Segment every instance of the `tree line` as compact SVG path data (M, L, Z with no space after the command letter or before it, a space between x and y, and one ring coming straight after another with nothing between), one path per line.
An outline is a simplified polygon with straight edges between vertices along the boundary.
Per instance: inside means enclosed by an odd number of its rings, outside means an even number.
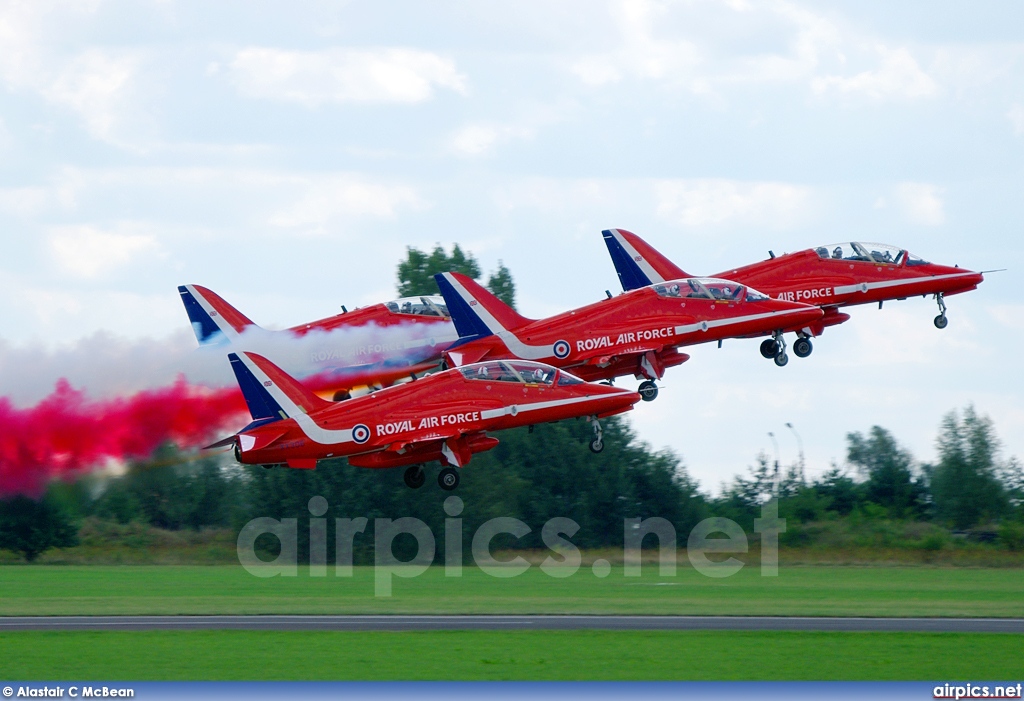
M778 497L780 515L795 525L783 535L783 543L801 544L810 531L797 526L855 520L877 523L922 522L947 530L993 532L1009 547L1024 548L1024 473L1018 460L1000 461L999 444L992 422L971 407L947 414L939 429L937 462L922 465L883 427L847 434L846 463L808 481L800 464L779 468L764 455L714 497L700 490L677 455L667 450L655 450L638 439L627 423L615 417L605 422L606 451L595 456L588 449L592 429L587 421L569 421L501 432L498 448L476 456L464 474L457 495L464 501L463 524L469 534L492 517L516 517L532 527L532 532L518 541L496 539L494 547L541 548L540 527L552 517L569 517L581 526L573 541L580 548L622 547L624 518L668 518L682 538L702 519L717 515L734 519L750 533L765 501ZM306 519L308 499L320 495L328 500L327 518L369 518L367 534L355 540L356 561L372 561L372 519L411 516L426 522L435 534L443 533L447 492L429 487L414 491L404 487L400 470L377 471L350 467L343 459L322 461L315 471L243 467L221 456L187 455L168 444L147 460L131 463L124 475L111 478L86 477L71 483L54 483L42 500L17 497L0 501L0 548L20 552L30 561L48 548L74 546L78 524L89 518L122 523L138 522L169 530L217 528L238 530L254 517ZM397 270L401 295L437 294L432 273L453 270L478 278L483 274L474 258L456 246L450 255L440 245L428 254L411 248ZM515 286L510 271L501 264L486 282L493 293L514 306ZM308 546L308 529L299 528L301 555ZM412 546L398 539L395 554Z

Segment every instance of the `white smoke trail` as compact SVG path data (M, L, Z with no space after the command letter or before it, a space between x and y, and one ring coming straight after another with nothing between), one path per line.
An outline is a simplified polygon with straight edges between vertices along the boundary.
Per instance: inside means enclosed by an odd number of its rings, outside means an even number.
M183 329L161 339L128 340L103 330L66 346L51 349L39 344L16 346L0 340L0 395L9 398L15 406L31 406L50 394L59 379L66 378L74 388L85 390L90 397L99 399L130 394L141 390L167 386L182 374L189 383L215 387L231 386L235 383L226 354L240 350L250 350L266 356L290 374L300 378L333 369L361 365L388 360L414 362L426 357L437 357L457 336L451 324L408 324L384 327L373 324L312 333L297 337L289 333L250 329L236 343L198 347L194 335Z

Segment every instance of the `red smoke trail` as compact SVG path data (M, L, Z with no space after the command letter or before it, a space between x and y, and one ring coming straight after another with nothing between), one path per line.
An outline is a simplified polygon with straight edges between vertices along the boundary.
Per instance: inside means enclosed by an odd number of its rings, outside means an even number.
M72 388L66 380L59 380L53 393L34 407L22 410L14 408L8 398L0 398L0 495L23 494L34 496L41 494L50 480L97 468L107 459L147 458L163 442L172 441L184 449L200 447L246 408L238 388L213 390L189 385L182 376L172 386L141 392L131 397L92 402L87 401L83 392Z

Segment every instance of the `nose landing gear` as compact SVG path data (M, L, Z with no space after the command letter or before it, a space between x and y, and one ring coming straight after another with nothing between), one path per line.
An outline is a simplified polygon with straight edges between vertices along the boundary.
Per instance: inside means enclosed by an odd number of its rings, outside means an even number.
M774 331L772 337L763 341L760 345L760 354L767 359L773 359L776 365L780 367L786 366L790 360L787 351L787 345L782 331ZM793 345L793 353L800 358L805 358L811 355L813 348L813 344L809 336L801 331Z
M789 360L788 354L786 353L787 345L782 331L777 331L773 333L774 337L775 349L774 361L777 366L782 367L788 364Z
M947 307L944 301L944 297L943 293L936 293L935 298L940 310L940 314L934 318L933 322L936 328L940 330L946 328L948 324L948 320L946 316Z
M589 444L590 451L596 454L600 453L604 450L603 437L603 431L599 421L596 417L591 418L594 431L594 439Z

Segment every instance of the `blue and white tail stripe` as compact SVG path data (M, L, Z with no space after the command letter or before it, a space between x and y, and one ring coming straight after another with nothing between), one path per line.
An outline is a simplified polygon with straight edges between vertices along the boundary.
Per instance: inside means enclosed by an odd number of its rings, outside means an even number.
M620 232L615 229L601 231L624 292L645 287L666 281Z
M267 417L276 414L276 418L290 418L296 422L301 430L310 440L323 445L332 445L341 443L356 442L352 429L335 430L325 429L320 426L300 407L250 358L244 353L238 355L231 353L229 357L235 374L254 419ZM369 437L368 432L357 435L365 443ZM257 417L257 410L262 415Z
M541 360L556 357L552 345L537 346L525 344L511 331L507 329L449 272L435 276L461 339L453 345L453 349L470 341L495 335L505 344L509 351L517 357L526 360Z
M251 415L254 421L270 419L277 420L287 419L290 415L274 395L268 389L272 384L262 371L247 358L243 361L237 354L231 352L228 356L233 371ZM284 397L286 406L291 401Z
M435 275L435 279L439 287L461 342L482 338L499 333L503 328L452 275L447 273Z
M197 339L200 344L212 344L236 339L239 334L223 318L193 285L178 286L178 290Z

